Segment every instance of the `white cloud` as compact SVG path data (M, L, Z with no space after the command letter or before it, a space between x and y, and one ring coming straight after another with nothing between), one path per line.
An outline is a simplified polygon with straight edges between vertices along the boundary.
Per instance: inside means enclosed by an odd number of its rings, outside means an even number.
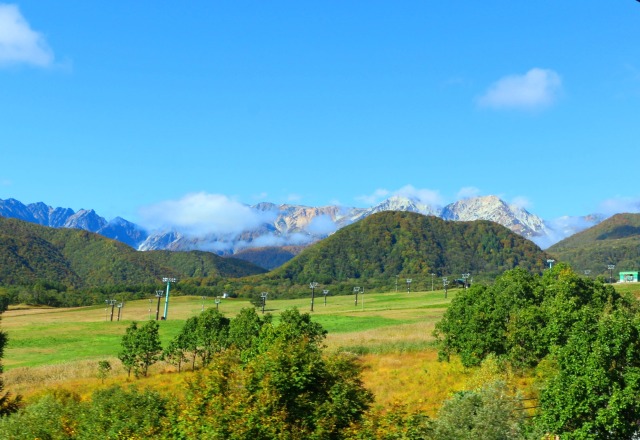
M365 203L369 205L374 205L378 203L387 197L391 193L385 189L376 189L372 194L368 195L363 195L356 197L356 200Z
M599 209L603 214L607 215L611 215L619 213L636 213L640 212L640 197L632 198L634 197L616 197L605 200L601 203Z
M392 196L399 196L419 201L421 203L431 206L441 206L443 200L439 192L435 190L427 189L422 189L416 188L412 185L407 185L395 191L390 191L386 189L377 189L372 194L356 197L356 200L367 204L371 207Z
M511 204L521 208L524 209L529 210L533 205L532 203L527 197L523 196L516 196L511 202Z
M490 86L486 93L478 99L479 106L500 109L518 109L531 110L546 107L554 103L560 94L562 87L562 81L559 75L555 71L548 69L533 68L523 75L510 75L502 78Z
M393 194L396 195L405 197L417 200L426 205L431 206L439 206L443 204L443 199L438 190L424 189L420 189L416 188L411 185L406 185Z
M317 235L327 235L337 231L337 227L329 215L320 215L313 218L306 229L310 234Z
M308 235L299 233L292 234L281 235L271 234L266 234L258 237L251 242L241 242L236 245L239 248L266 247L272 246L305 245L314 241L314 239Z
M15 64L28 64L43 67L50 66L53 62L54 56L45 39L42 34L31 29L30 25L24 18L16 5L8 4L0 4L0 65Z
M271 212L263 212L252 209L246 205L219 194L195 193L184 196L181 200L170 200L142 208L140 214L142 219L141 223L149 230L158 230L175 229L189 236L197 236L209 234L237 234L257 227L263 223L273 220L275 214Z
M470 186L468 187L464 187L459 190L456 196L456 200L461 200L478 197L479 196L481 192L479 188Z
M301 198L303 197L298 194L292 193L287 196L287 201L290 202L294 203L298 202L303 199Z
M264 192L260 192L262 193L252 195L252 199L254 200L262 202L266 200L268 196L268 193Z

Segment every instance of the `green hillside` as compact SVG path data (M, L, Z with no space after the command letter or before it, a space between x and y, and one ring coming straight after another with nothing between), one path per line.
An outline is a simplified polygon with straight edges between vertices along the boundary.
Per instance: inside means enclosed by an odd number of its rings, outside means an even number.
M637 270L640 266L640 214L617 214L599 224L565 239L550 247L547 252L553 255L557 260L567 262L577 271L591 270L592 275L603 274L608 274L607 265L612 264L616 265L616 270Z
M165 251L139 252L124 244L83 230L49 228L13 219L0 218L0 285L26 285L41 281L52 282L75 288L110 285L126 285L153 284L167 276L180 278L197 276L202 277L214 276L235 277L264 273L263 269L244 261L224 258L205 252L171 252Z
M417 276L430 279L431 272L438 276L458 276L470 272L477 276L491 278L508 269L520 266L533 271L542 271L548 256L538 246L498 224L487 221L461 222L449 222L436 217L407 212L381 212L341 229L331 236L308 248L299 255L267 276L271 278L289 279L294 283L342 281L349 279L394 278L398 275Z
M239 251L233 255L235 258L250 262L258 266L268 270L272 270L282 265L301 252L304 247L296 246L287 246L283 247L272 247L250 248Z

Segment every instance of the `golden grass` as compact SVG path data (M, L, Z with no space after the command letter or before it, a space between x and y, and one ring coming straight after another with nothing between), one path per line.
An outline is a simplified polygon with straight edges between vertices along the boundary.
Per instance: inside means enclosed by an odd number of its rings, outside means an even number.
M374 393L376 405L383 407L389 407L393 404L403 404L410 410L417 410L425 412L430 416L435 416L440 405L453 392L463 389L465 382L469 375L468 370L464 369L459 361L445 362L438 362L436 350L427 351L366 355L361 357L362 364L365 368L362 377L365 386Z
M357 332L345 333L329 333L326 341L328 349L337 350L344 350L348 351L354 347L370 347L375 351L379 351L385 347L416 346L425 345L435 340L432 335L435 325L435 320L425 320L421 322L384 327Z

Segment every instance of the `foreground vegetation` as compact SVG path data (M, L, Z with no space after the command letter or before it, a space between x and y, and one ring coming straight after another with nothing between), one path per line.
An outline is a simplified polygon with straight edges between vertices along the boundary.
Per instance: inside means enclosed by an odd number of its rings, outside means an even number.
M118 351L125 366L128 360L127 350L137 350L131 334L144 328L162 343L166 364L153 364L160 356L159 344L148 344L141 352L151 353L149 365L141 356L131 365L133 389L112 385L127 374L113 357L106 360L115 367L109 371L95 369L92 389L73 386L30 396L24 409L0 421L0 430L10 438L195 438L248 438L441 439L539 439L550 433L564 438L632 438L640 418L640 323L636 299L612 286L576 275L570 268L559 263L541 277L522 270L508 271L491 285L477 285L444 299L442 292L365 294L365 306L354 304L354 297L330 297L326 306L317 298L313 318L290 307L309 308L309 299L268 301L266 315L239 299L227 301L202 314L202 299L179 298L171 305L169 321L134 325L131 321L97 322L96 315L105 316L102 308L43 313L52 329L63 314L85 316L86 322L74 322L76 331L86 324L93 330L115 328L111 353ZM27 323L27 311L12 310L5 321L11 333ZM146 322L151 314L149 302L128 310L128 318ZM128 406L132 421L109 421ZM396 341L384 332L409 331ZM22 337L22 355L29 351L28 337ZM100 366L96 352L83 355ZM24 368L13 364L7 376ZM168 375L157 374L181 369L189 371ZM436 327L437 348L431 332ZM429 336L415 339L421 331ZM435 361L438 349L442 362Z

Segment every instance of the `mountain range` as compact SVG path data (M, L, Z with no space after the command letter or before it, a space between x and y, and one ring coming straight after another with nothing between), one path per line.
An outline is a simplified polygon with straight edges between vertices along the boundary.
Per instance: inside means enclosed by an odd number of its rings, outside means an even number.
M443 207L434 207L406 197L394 196L370 208L360 208L337 206L313 207L286 204L280 205L265 202L250 206L250 211L259 219L256 226L233 233L204 233L196 234L174 228L170 229L151 231L119 217L109 221L99 215L92 209L82 209L76 212L69 208L52 207L40 202L26 205L15 199L0 200L0 216L17 219L55 228L71 228L87 230L122 242L138 250L172 250L176 251L201 250L213 252L223 256L236 255L240 258L244 255L256 256L255 252L246 252L250 249L292 246L298 250L307 245L329 236L339 229L379 212L390 211L412 212L438 217L444 220L457 221L490 220L497 223L534 242L544 249L573 234L596 224L604 219L600 216L568 218L562 223L546 221L519 206L507 203L496 196L486 196L463 199Z

